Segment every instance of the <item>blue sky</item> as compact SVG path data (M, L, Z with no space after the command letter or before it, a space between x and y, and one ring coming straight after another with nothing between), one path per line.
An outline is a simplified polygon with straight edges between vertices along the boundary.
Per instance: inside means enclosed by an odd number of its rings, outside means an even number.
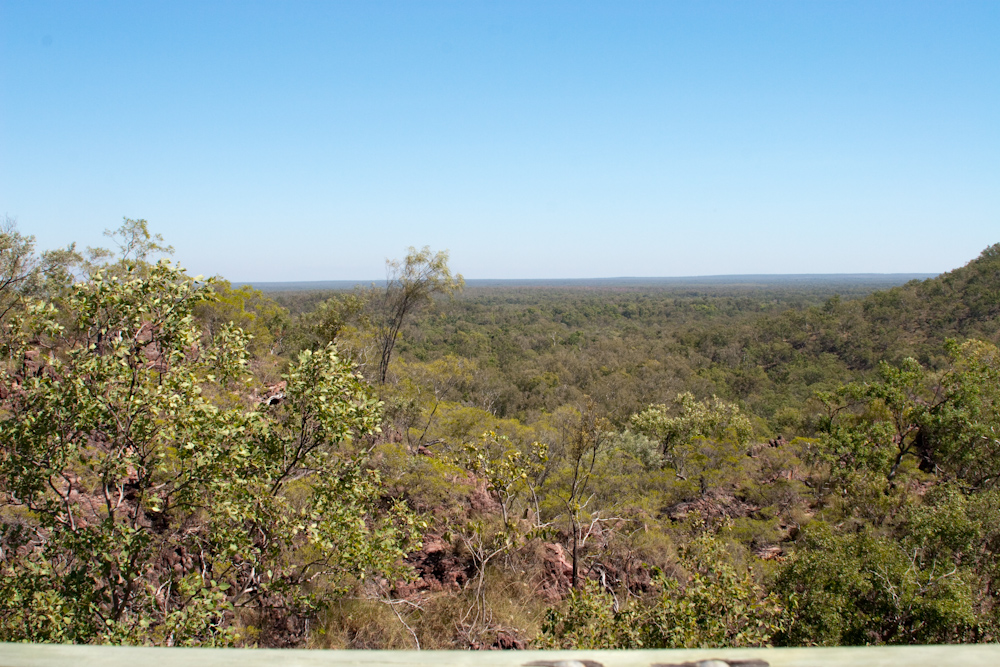
M452 267L471 278L547 278L774 273L937 272L960 266L1000 238L1000 2L414 2L61 2L0 0L0 210L46 247L102 244L101 232L126 216L145 218L177 248L176 258L194 273L257 281L378 278L385 258L402 256L410 244L450 250Z

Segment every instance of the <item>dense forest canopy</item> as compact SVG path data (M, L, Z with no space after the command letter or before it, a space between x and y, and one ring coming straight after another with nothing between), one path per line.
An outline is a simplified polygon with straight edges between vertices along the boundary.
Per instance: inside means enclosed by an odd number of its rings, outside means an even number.
M993 641L997 638L1000 520L1000 244L949 274L890 286L869 280L508 285L468 285L448 268L448 254L419 248L388 264L387 282L347 289L266 291L188 275L165 258L172 250L140 220L128 220L109 236L117 249L36 251L33 240L7 222L0 239L0 640L378 648L648 647L866 644Z

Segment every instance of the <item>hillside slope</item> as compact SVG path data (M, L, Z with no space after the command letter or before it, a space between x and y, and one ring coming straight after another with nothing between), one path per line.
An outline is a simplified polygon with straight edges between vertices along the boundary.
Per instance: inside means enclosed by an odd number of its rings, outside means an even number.
M740 324L693 328L678 337L679 342L709 358L712 364L702 372L724 395L745 401L757 414L773 420L775 413L791 403L801 403L818 390L827 390L843 382L867 375L883 360L894 364L909 356L934 369L945 363L944 340L977 338L995 343L1000 342L1000 243L985 249L978 257L962 267L927 280L914 281L855 300L843 300L835 296L821 306L788 309L776 314L764 314Z

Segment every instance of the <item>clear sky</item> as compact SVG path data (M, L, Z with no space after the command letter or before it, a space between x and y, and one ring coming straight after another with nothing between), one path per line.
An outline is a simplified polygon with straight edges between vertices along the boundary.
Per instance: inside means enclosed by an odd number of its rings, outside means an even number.
M1000 2L891 2L531 1L183 2L0 0L0 215L9 215L44 248L68 244L100 245L102 231L128 217L145 218L177 248L176 258L193 272L256 281L378 278L385 258L403 256L409 245L451 250L451 266L471 278L549 278L767 273L936 272L960 266L1000 239Z

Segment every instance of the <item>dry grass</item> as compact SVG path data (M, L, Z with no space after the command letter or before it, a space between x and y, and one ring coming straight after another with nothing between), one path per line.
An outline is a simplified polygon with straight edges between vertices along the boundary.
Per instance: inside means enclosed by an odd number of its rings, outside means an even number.
M459 593L439 593L409 600L345 599L328 607L317 622L318 628L310 633L309 644L312 648L369 649L448 649L491 648L500 635L527 643L538 631L546 609L545 601L539 599L527 576L519 572L493 570L488 573L480 601L475 598L475 582Z

